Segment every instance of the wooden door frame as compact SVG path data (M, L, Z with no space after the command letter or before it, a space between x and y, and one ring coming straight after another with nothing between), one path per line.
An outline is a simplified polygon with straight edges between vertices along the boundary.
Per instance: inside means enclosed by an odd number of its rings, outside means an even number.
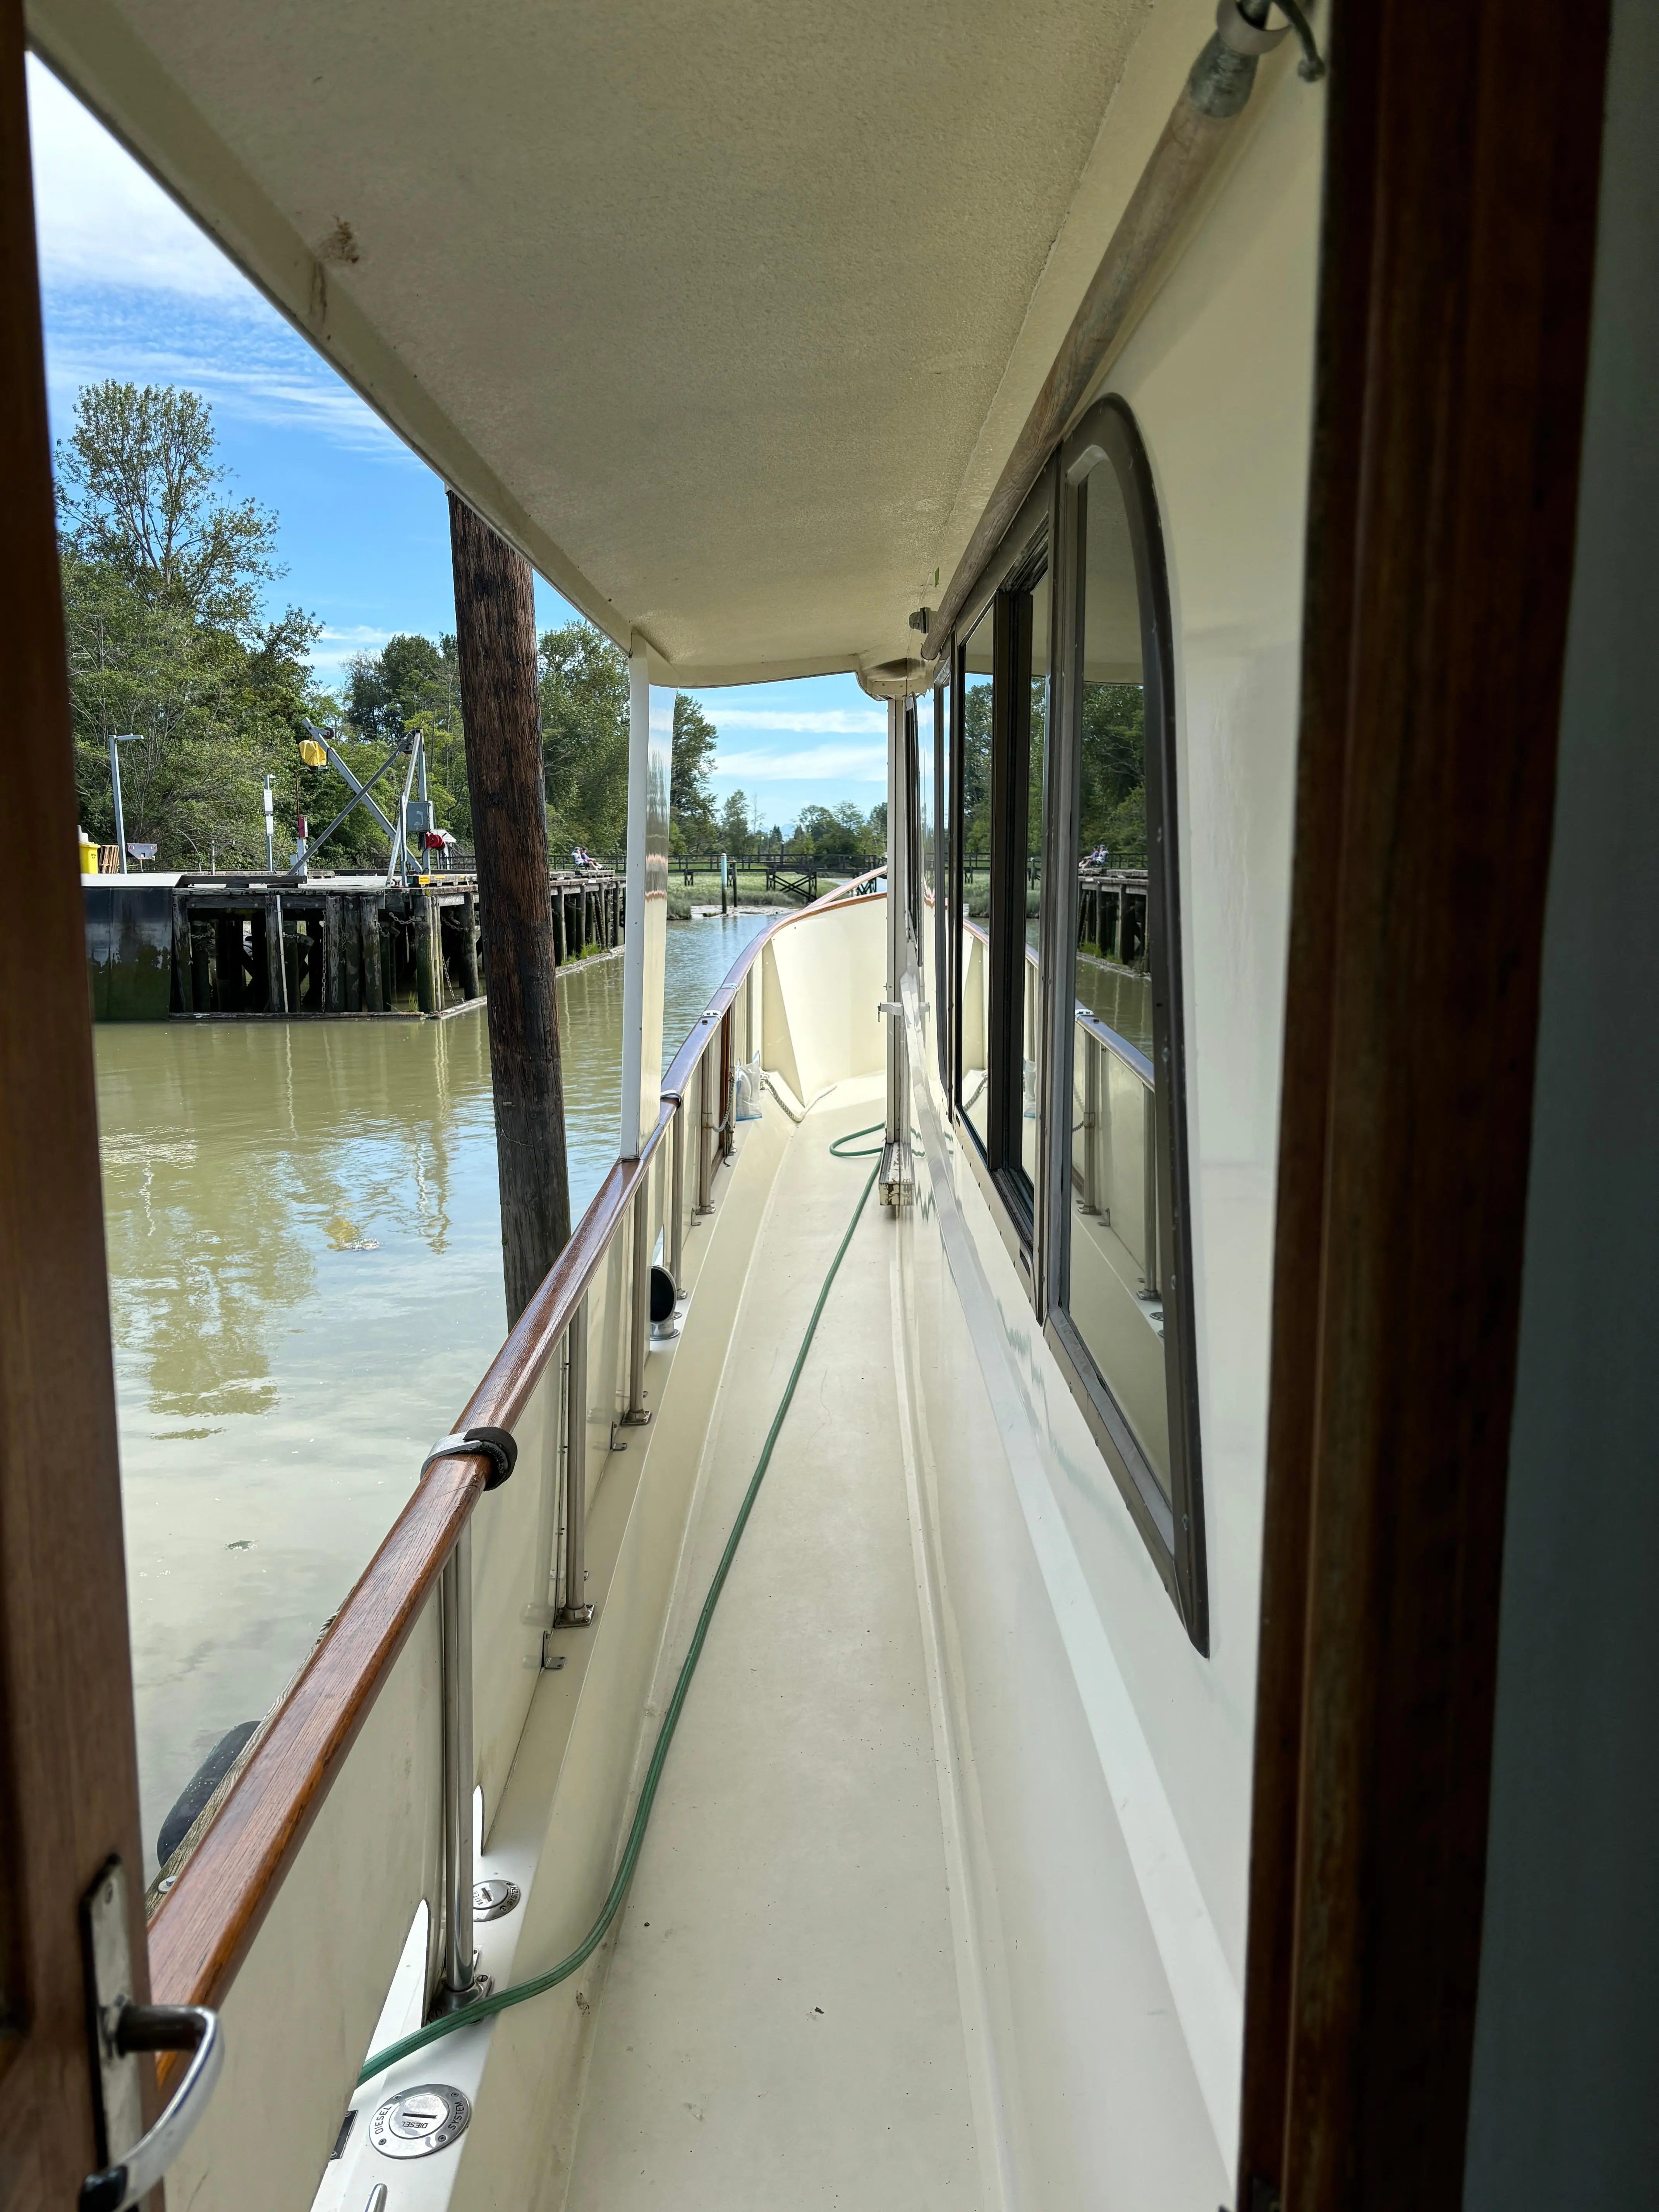
M1505 1491L1516 1364L1542 923L1577 499L1607 31L1606 0L1566 15L1540 0L1476 0L1450 11L1386 1L1334 11L1278 1209L1246 2005L1239 2212L1434 2212L1461 2205L1480 1954Z
M3 746L9 834L30 863L0 908L0 2207L69 2206L97 2160L79 1923L79 1904L112 1852L125 1859L135 1909L143 1890L132 1689L83 907L76 846L77 817L43 365L24 71L24 33L20 0L0 0L0 648L13 684ZM132 1929L137 2000L149 1996L142 1925Z

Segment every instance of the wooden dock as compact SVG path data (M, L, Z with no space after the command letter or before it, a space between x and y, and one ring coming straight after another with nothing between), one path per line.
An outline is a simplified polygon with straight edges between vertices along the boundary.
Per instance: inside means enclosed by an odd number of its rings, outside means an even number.
M366 877L238 874L84 878L89 988L94 1019L276 1018L340 1017L441 1018L480 1000L483 991L477 882L471 876L433 877L404 887ZM561 968L619 946L624 921L623 884L611 870L560 873L549 878L555 957Z
M1085 866L1079 867L1079 948L1123 967L1142 970L1146 964L1149 878L1145 869L1097 869Z

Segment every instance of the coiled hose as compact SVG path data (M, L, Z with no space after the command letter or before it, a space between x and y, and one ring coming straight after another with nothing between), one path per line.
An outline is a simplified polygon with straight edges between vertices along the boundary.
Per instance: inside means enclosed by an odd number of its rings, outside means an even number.
M708 1589L658 1735L615 1876L599 1916L575 1950L547 1972L436 2018L368 2057L357 2078L357 2086L442 2038L550 1990L579 1970L602 1942L625 1898L636 1865L669 1748L722 1590L771 1459L828 1297L878 1172L881 1146L854 1152L846 1149L861 1138L884 1132L879 1122L833 1141L829 1149L836 1158L876 1158L838 1248L827 1272L750 1480Z

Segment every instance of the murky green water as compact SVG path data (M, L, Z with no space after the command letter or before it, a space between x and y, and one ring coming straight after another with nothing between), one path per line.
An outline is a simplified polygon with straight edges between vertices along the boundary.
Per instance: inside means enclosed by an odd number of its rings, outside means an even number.
M506 1332L486 1023L479 1013L443 1022L104 1025L95 1031L144 1837L149 1868L161 1822L204 1755L228 1729L264 1713L301 1662L406 1498L427 1444L448 1429ZM585 1207L616 1153L623 963L615 958L562 977L560 995L574 1213ZM763 918L747 915L670 927L665 1033L668 1059Z

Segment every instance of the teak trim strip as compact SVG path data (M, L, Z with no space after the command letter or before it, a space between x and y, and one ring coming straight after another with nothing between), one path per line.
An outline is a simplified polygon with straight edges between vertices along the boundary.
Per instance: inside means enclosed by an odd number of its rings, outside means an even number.
M1605 0L1565 16L1544 0L1474 0L1463 9L1344 7L1334 17L1278 1207L1248 1954L1239 2212L1449 2212L1461 2205L1480 1955L1504 1505L1516 1363L1543 910L1577 499L1607 23Z
M460 1529L483 1492L488 1462L471 1457L437 1462L416 1489L288 1693L149 1928L151 1984L158 2003L220 2004L414 1625ZM797 913L780 918L746 945L665 1073L659 1119L636 1161L617 1161L453 1426L515 1425L629 1211L635 1192L668 1132L696 1067L755 962L778 932L846 902L846 885Z

